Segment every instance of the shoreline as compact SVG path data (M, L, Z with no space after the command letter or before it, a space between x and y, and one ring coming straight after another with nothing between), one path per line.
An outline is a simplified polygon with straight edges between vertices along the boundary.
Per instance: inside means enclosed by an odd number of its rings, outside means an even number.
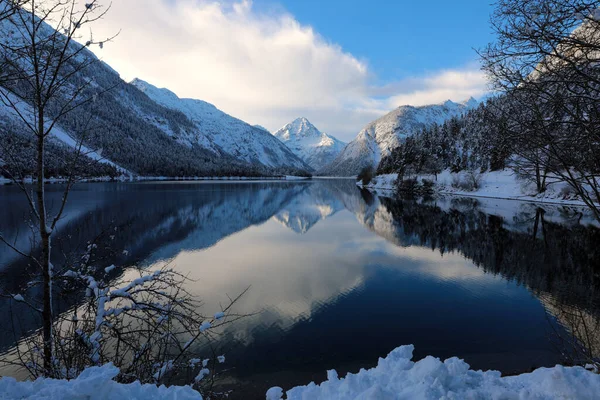
M435 181L430 175L415 176L417 180L429 179L434 182L433 190L435 194L458 197L463 197L514 201L553 205L560 205L587 208L588 206L582 201L576 198L565 198L562 194L568 185L555 183L550 185L544 195L533 196L525 194L523 190L531 189L525 183L517 181L513 174L503 170L481 175L481 185L478 189L471 191L462 190L454 187L450 184L451 180L461 174L452 174L444 170ZM369 185L364 185L357 181L357 186L375 193L382 191L396 196L395 182L398 174L388 174L375 176Z

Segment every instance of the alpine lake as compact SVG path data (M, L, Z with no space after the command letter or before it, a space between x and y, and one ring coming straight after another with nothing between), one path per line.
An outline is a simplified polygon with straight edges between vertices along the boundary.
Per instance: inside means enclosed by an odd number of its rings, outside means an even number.
M267 388L277 385L284 388L326 380L326 370L336 369L340 375L372 367L398 345L415 344L414 360L430 355L443 359L457 355L476 369L496 369L507 375L527 372L538 367L579 362L574 347L579 346L598 357L600 347L600 230L583 208L496 199L435 196L430 199L399 199L384 193L375 194L358 188L352 179L315 179L303 181L198 181L111 183L86 183L75 186L69 200L66 214L55 234L61 250L54 252L53 264L60 265L63 254L110 230L113 250L97 267L99 271L116 264L115 279L135 266L154 271L167 265L190 278L186 288L201 300L207 316L216 313L231 298L249 289L234 306L235 313L249 316L225 326L210 346L227 357L217 384L223 391L233 390L230 398L263 399ZM0 297L0 350L6 358L13 353L17 342L40 328L40 322L12 300ZM0 231L24 248L28 245L27 208L23 194L13 185L0 186ZM0 249L0 277L4 293L16 293L28 283L24 260L4 245ZM58 206L63 186L48 185L49 204ZM56 306L65 313L83 300L76 296ZM4 368L0 374L22 377L22 372Z

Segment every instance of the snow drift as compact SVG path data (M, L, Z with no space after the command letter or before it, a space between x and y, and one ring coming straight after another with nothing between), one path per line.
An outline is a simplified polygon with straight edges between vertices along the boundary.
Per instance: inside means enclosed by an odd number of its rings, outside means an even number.
M529 399L533 400L552 399L597 399L600 392L600 376L580 367L567 367L541 368L530 373L517 376L503 377L496 371L472 371L467 363L457 358L451 358L443 362L436 358L430 356L416 363L411 361L414 345L400 347L392 351L386 358L380 359L376 367L368 370L361 369L357 374L349 374L344 378L339 379L336 370L328 371L327 381L319 385L312 383L306 386L296 387L286 392L288 400L402 400L432 400L445 399L449 400L480 399ZM282 400L284 391L277 386L267 391L267 400Z
M110 364L99 367L92 367L87 369L76 379L70 381L41 378L35 381L18 382L13 378L0 378L0 399L27 399L31 400L46 399L77 400L85 399L92 400L124 399L135 400L202 400L202 396L189 386L177 387L166 387L147 384L143 385L138 382L127 384L120 384L113 380L119 373L119 369Z

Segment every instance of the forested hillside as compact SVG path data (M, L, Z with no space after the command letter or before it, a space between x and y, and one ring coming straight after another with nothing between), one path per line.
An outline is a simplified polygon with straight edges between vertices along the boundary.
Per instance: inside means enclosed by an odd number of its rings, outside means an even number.
M436 123L442 123L449 118L457 116L477 105L476 101L472 98L460 103L456 103L449 100L441 104L434 104L416 107L408 105L401 106L380 118L372 122L362 129L354 140L350 142L332 162L318 171L319 175L342 176L350 176L357 175L363 168L375 168L382 159L389 155L391 151L402 143L404 139L411 136L420 130Z
M482 103L476 108L468 111L465 115L458 117L453 117L441 124L435 124L421 129L412 136L406 138L386 156L381 161L376 172L380 174L391 173L397 173L401 176L407 176L417 174L436 174L446 169L456 172L467 170L482 172L498 170L505 168L511 154L510 145L495 116L491 111L498 100L489 100L486 104Z

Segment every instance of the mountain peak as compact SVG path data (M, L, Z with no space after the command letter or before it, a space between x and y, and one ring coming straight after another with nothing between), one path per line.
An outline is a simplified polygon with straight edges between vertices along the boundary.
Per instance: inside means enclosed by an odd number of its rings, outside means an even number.
M294 120L290 125L292 129L294 134L302 136L313 135L320 135L320 131L305 117L301 117Z
M479 103L475 98L471 96L470 98L466 100L461 103L462 104L468 108L473 108L477 107Z
M295 154L316 170L322 167L329 162L339 154L346 144L333 137L321 132L305 117L300 117L289 123L274 133L272 134L281 141Z
M319 137L323 134L305 117L300 117L291 122L292 123L287 124L276 132L274 134L275 136L284 141L299 137Z
M298 117L300 118L296 118L292 123L292 124L297 123L306 123L310 124L309 120L305 117Z

